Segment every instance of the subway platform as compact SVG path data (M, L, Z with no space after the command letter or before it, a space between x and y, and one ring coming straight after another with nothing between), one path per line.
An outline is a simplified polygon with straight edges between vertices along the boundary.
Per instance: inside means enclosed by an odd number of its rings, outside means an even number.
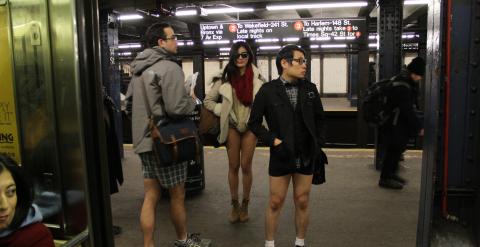
M306 243L309 247L405 247L415 246L419 200L422 151L407 151L399 173L410 181L402 191L385 190L377 186L379 175L373 165L373 149L325 149L330 164L326 166L326 184L312 187L310 203L310 223L307 234ZM268 183L267 168L269 153L267 148L257 148L253 160L253 184L249 212L251 221L241 224L230 224L227 218L230 208L230 199L227 181L228 162L225 149L205 147L205 159L206 189L200 193L186 198L188 232L200 232L202 237L212 239L212 247L262 247L264 243L264 221L265 209L268 197ZM115 246L123 247L142 246L142 235L139 223L139 218L143 195L143 184L139 157L134 154L131 147L126 147L123 161L125 181L119 192L111 197L113 224L122 227L122 234L115 236ZM275 241L277 247L293 247L295 238L294 211L291 187L282 212ZM156 246L170 247L175 239L174 229L170 222L168 199L162 199L157 209L156 230Z

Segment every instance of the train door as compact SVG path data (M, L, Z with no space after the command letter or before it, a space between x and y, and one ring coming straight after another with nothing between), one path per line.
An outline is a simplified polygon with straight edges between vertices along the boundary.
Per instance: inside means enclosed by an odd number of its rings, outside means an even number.
M94 246L113 246L111 234L111 220L108 195L108 179L105 167L105 141L101 111L100 90L101 80L98 58L98 25L96 1L80 1L10 0L0 2L0 39L2 87L1 109L15 113L9 115L13 126L9 130L18 147L10 152L31 175L35 196L34 202L39 206L44 217L44 222L52 232L55 238L68 245L81 243ZM8 127L1 125L1 132Z

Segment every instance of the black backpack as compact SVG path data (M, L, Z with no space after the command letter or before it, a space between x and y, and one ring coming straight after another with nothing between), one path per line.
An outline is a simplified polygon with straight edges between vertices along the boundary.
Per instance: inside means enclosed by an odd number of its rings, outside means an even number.
M398 86L404 86L410 89L410 85L406 82L402 81L395 81L395 76L394 78L380 81L374 83L369 87L364 95L362 103L363 117L368 124L372 126L381 126L388 121L395 111L395 109L391 109L387 104L388 96L391 88ZM397 113L398 115L398 108Z

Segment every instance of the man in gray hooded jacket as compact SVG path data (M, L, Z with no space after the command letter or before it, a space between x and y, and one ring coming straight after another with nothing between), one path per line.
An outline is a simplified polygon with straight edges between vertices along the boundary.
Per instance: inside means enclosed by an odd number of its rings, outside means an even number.
M169 118L183 118L192 113L195 107L195 95L190 96L184 85L184 75L176 57L177 49L176 35L172 27L165 23L157 23L150 26L145 33L148 48L139 54L132 63L133 76L127 92L127 114L132 115L132 135L134 151L139 155L142 162L145 195L140 217L140 221L144 239L144 246L154 247L155 210L157 203L160 198L161 187L168 189L170 196L170 215L177 234L176 246L200 247L200 240L196 234L188 235L186 229L186 212L184 203L185 195L184 183L187 176L187 162L180 163L172 166L162 167L158 164L152 150L152 139L149 134L148 121L149 117L145 105L143 87L145 87L145 94L154 119L158 120L168 115Z

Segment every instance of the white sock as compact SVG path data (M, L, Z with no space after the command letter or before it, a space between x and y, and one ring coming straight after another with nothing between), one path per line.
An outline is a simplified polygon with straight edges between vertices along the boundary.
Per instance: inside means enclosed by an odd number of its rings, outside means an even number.
M188 237L188 236L184 239L181 239L177 240L181 242L184 243L187 241Z
M297 237L296 236L295 245L300 246L304 246L305 244L305 239L300 239Z
M275 247L274 240L270 241L266 240L265 243L265 247Z

